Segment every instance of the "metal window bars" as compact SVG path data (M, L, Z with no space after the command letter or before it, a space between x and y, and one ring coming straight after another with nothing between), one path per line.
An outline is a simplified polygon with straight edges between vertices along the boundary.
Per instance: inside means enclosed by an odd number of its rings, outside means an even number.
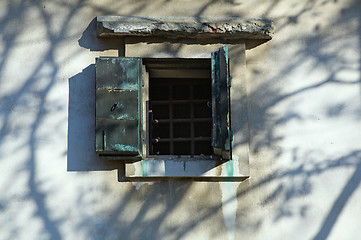
M150 79L149 115L150 137L151 141L149 150L151 155L212 155L211 138L212 111L211 106L211 83L210 79Z

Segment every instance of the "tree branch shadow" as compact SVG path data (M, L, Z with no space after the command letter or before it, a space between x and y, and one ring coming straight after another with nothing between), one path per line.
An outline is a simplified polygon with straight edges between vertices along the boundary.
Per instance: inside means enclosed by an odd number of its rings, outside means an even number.
M111 215L98 225L94 224L97 214L84 216L77 224L79 231L83 231L88 239L111 238L139 239L147 235L151 239L158 239L168 237L172 239L182 239L203 223L209 223L210 219L215 221L221 230L224 224L221 215L222 207L235 199L229 199L222 203L218 203L207 206L201 204L202 198L207 199L211 193L204 193L197 201L187 199L193 186L202 184L214 192L218 187L217 183L196 183L189 181L163 181L142 185L137 191L130 182L119 183L119 188L128 186L121 196L110 196L119 199L118 206L103 210ZM21 134L19 130L10 133L11 121L14 117L13 107L23 104L24 96L32 95L39 101L35 118L30 123L30 131L26 138L25 147L29 149L29 155L25 160L26 166L18 172L26 172L28 177L26 185L29 191L27 197L34 203L35 209L32 218L41 220L43 234L52 239L61 239L65 236L59 226L68 216L55 217L50 211L48 201L50 193L42 190L38 177L39 151L41 144L38 133L48 112L48 97L57 80L59 72L59 63L55 58L57 46L66 38L66 30L76 16L78 11L87 5L81 0L69 5L63 4L70 10L58 34L54 33L51 25L52 17L50 13L44 13L42 2L32 2L22 1L18 3L10 2L7 16L0 20L0 29L6 29L14 19L23 14L28 7L36 7L46 27L46 34L50 47L22 85L11 93L0 96L1 108L0 147L4 144L10 134ZM360 185L361 177L360 151L355 151L338 158L312 163L310 168L307 156L295 157L295 161L304 162L287 169L275 169L271 174L255 180L249 186L245 183L239 188L236 197L240 199L275 184L274 189L265 195L262 205L271 206L279 198L282 202L274 208L273 221L277 222L284 218L294 217L297 211L304 217L311 206L303 205L296 209L290 209L288 203L295 199L312 196L314 189L312 178L335 169L354 168L354 172L337 197L313 239L327 239L352 195ZM360 80L345 82L337 77L337 73L346 68L347 63L340 68L336 67L331 69L326 79L299 89L285 93L271 85L290 73L307 59L312 58L316 63L312 70L342 61L336 53L323 53L322 44L329 46L334 38L313 46L319 47L312 52L301 49L288 65L275 76L268 78L270 84L262 85L251 93L249 113L253 114L251 120L257 119L258 125L253 124L254 131L251 135L251 151L258 154L263 148L275 149L284 136L275 134L275 129L292 121L303 121L305 116L295 110L289 111L282 115L273 115L272 108L294 97L332 84L339 86L349 85L354 86L360 84ZM69 80L68 131L67 168L68 172L107 171L124 168L121 163L100 161L95 152L92 140L94 115L94 65L90 65ZM94 18L78 41L79 45L92 51L102 51L117 48L118 41L103 41L96 38ZM0 76L2 76L6 64L12 60L11 50L17 47L15 39L21 33L7 31L0 61ZM194 204L193 208L186 208L190 215L187 222L177 222L167 225L170 216L179 207ZM282 25L278 26L278 31L290 24L296 24L301 15L314 10L313 1L308 1L305 7L295 15L287 16L288 20ZM40 83L39 77L44 66L50 66L50 71L45 75L46 80L42 88L36 92L33 87ZM247 224L256 232L260 230L264 220L255 216L255 221L250 223L238 219L243 224L240 228ZM354 1L349 8L343 10L345 15L354 10L353 18L360 22L358 1ZM330 108L329 114L336 117L341 115L344 104L340 103L334 108ZM303 37L306 46L320 39L319 33ZM114 15L118 12L89 5L90 8L102 14ZM211 1L201 7L194 17L201 17L215 1ZM246 218L252 214L253 209L245 206L238 213ZM9 239L17 239L17 228L1 229L8 232ZM132 7L136 13L149 5L143 2ZM155 207L160 207L160 211L149 218ZM0 202L0 209L10 202L5 200ZM276 7L272 6L264 14L272 13ZM129 209L135 209L136 213L127 216ZM49 133L56 134L59 130L49 129ZM212 229L215 237L222 233ZM81 190L79 195L87 194L86 190ZM75 204L81 207L83 199ZM284 154L281 148L277 154ZM32 107L25 104L24 109ZM361 36L360 30L356 35ZM334 19L335 22L343 19Z

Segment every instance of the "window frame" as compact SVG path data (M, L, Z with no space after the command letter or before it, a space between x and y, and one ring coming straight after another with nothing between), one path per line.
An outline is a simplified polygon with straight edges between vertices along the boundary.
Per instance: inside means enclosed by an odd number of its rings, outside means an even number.
M149 84L150 78L162 78L166 79L168 77L161 71L166 70L169 76L174 77L181 79L191 79L195 76L198 78L206 79L210 81L209 83L211 84L211 63L210 59L190 58L144 58L143 63L146 72L145 74L143 69L144 83L144 89L143 99L145 103L143 113L143 122L148 123L144 126L146 127L145 135L147 136L144 142L145 147L143 148L146 154L144 159L173 159L175 155L179 158L185 158L190 159L194 157L198 159L218 159L220 158L213 154L207 155L193 155L189 154L185 155L184 154L180 155L175 154L171 155L162 155L150 154L149 148L150 144L149 133L150 128L149 123L149 88ZM186 73L180 76L178 75L183 73L180 73L175 70L170 70L166 68L173 68L166 65L170 61L172 66L182 64L179 62L186 62L185 65L189 64L189 66L195 63L196 66L191 68L192 74ZM158 72L151 66L155 63L156 66L163 65L159 67L162 69ZM204 66L208 62L209 66L205 70Z
M191 178L194 180L229 181L241 181L248 178L249 174L248 153L248 143L247 107L247 98L242 98L247 96L246 90L245 71L245 43L231 44L231 56L230 61L235 67L231 68L231 72L234 83L231 90L231 102L237 103L237 108L233 108L232 113L232 118L238 119L231 124L236 126L236 146L235 150L232 154L232 160L224 161L215 156L206 159L201 156L195 156L191 158L188 156L166 156L164 155L159 158L153 158L149 156L145 159L141 160L139 159L122 161L125 165L125 178L132 181L147 181L160 180L170 178ZM176 52L169 51L166 43L152 44L141 43L135 44L129 44L124 41L125 50L121 56L128 57L153 58L162 58L166 57L175 58L210 58L210 53L219 48L220 44L213 44L206 46L201 45L175 44L176 49L184 49L181 51L177 50ZM207 51L209 55L204 54ZM239 99L243 99L240 103Z
M148 155L157 159L158 155L150 155L149 147L151 143L149 136L150 127L149 124L149 98L150 78L147 67L142 58L116 58L106 57L102 58L97 58L96 71L96 88L97 98L99 91L108 89L108 93L113 88L120 89L119 94L124 95L125 88L119 86L130 83L137 79L138 85L138 119L138 143L131 146L122 144L127 139L126 134L127 129L123 128L123 137L116 136L119 142L111 144L114 146L123 146L119 149L114 147L108 151L105 146L110 145L105 138L108 127L110 126L99 123L112 121L116 121L120 124L134 120L126 118L116 119L112 116L109 120L98 118L98 107L96 110L96 139L95 143L97 152L104 157L111 155L112 159L116 159L118 152L119 160L147 159ZM211 145L213 148L213 155L205 155L205 159L213 159L213 156L221 156L221 159L228 160L232 160L232 141L233 141L230 122L230 93L229 95L230 82L228 58L228 48L225 46L212 54L210 61L211 65L205 72L210 75L211 86L212 114L212 124ZM138 68L135 64L128 65L129 62L138 64L142 63L141 71L134 72L133 68ZM128 149L136 145L138 155L132 154L136 151L130 152ZM99 141L99 129L99 125L103 130L103 138ZM194 78L193 74L184 74L181 78ZM125 66L131 66L131 74L128 74L128 70ZM96 107L102 99L96 99ZM103 145L103 149L98 148L99 142ZM112 131L107 135L116 135L121 133L114 134ZM196 72L199 73L200 69L195 68ZM182 62L187 62L187 59L183 59ZM103 88L105 88L100 90L98 85ZM165 62L163 66L168 66ZM134 135L129 137L133 139ZM168 155L159 155L163 157ZM181 157L188 155L179 155ZM196 58L191 60L197 61ZM115 72L116 70L121 72Z

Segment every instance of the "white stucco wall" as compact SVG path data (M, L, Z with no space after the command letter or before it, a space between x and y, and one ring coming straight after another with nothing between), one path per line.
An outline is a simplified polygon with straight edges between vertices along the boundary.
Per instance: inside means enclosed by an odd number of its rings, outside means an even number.
M361 173L361 97L360 75L361 53L361 0L331 1L270 1L160 1L51 1L5 0L0 2L0 239L272 239L359 239L358 227L361 217L360 189ZM267 17L274 20L276 30L273 40L246 51L246 68L250 149L250 179L245 182L195 182L186 180L154 182L118 182L118 176L123 174L122 163L100 161L93 150L94 114L94 70L95 56L118 56L118 42L96 39L94 17L99 15L174 16L218 16Z

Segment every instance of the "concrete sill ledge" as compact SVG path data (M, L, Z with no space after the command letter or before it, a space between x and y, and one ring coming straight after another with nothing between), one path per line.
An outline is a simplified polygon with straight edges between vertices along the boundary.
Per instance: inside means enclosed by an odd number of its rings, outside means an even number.
M131 163L126 163L125 170L125 177L129 180L142 180L147 181L176 178L188 178L196 180L219 181L243 181L249 177L240 173L240 168L238 160L223 161L215 159L199 159L191 160L184 157L177 157L169 158L165 157L165 159L152 159L152 158Z
M270 19L258 18L205 18L183 17L141 17L119 16L97 16L97 29L98 37L151 37L174 38L211 39L217 39L219 38L229 40L234 39L238 40L243 39L268 40L272 38L274 30L273 23Z

